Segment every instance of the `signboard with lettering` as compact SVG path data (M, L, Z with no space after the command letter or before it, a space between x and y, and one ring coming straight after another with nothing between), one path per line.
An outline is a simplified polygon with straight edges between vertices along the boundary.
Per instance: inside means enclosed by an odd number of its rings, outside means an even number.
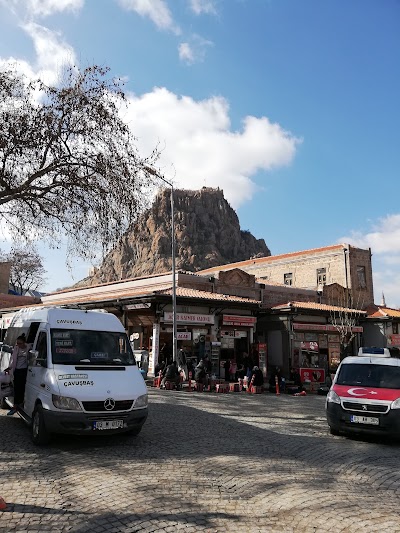
M191 340L191 332L179 332L178 330L177 335L177 340Z
M301 342L301 349L304 350L317 352L319 351L319 347L317 342L311 341L309 342Z
M247 336L247 331L243 331L229 330L226 331L222 330L221 333L221 337L227 337L242 338L246 338Z
M301 380L304 384L305 381L321 383L325 382L325 370L321 368L300 368L299 371Z
M322 324L300 323L293 323L293 329L296 330L320 331L338 332L336 327L330 324ZM363 327L359 326L351 326L351 332L356 333L363 333Z
M134 304L130 304L123 306L124 311L125 310L144 309L150 309L151 307L151 303L136 303Z
M205 324L214 324L214 315L195 314L189 313L176 313L176 321L179 323L184 323ZM164 312L164 322L173 322L173 312Z
M246 326L251 327L255 325L258 318L249 316L227 315L223 315L223 320L222 324L224 325L239 326Z
M391 345L394 346L399 346L400 348L400 334L392 334L390 337Z

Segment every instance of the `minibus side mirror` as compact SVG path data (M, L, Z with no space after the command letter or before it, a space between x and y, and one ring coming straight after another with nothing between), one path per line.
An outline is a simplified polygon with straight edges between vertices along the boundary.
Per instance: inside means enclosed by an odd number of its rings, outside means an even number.
M35 363L37 360L38 355L38 351L36 350L29 350L28 355L28 364L31 365L35 364Z
M3 344L1 347L1 351L7 353L12 353L13 351L13 347L6 344Z

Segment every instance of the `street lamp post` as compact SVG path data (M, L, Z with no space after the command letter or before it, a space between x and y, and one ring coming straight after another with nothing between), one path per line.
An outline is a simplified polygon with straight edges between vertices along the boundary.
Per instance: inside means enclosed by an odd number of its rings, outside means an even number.
M177 361L177 331L176 308L176 263L175 240L175 233L174 210L174 189L173 184L160 175L156 170L151 167L146 166L145 169L151 174L155 176L166 184L170 187L171 203L171 234L172 244L171 248L172 260L172 298L173 320L173 361Z

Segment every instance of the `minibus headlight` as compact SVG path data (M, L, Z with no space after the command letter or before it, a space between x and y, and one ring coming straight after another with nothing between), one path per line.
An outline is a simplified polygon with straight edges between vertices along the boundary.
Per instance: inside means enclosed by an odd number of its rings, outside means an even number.
M135 408L142 407L147 407L148 405L148 395L146 394L139 396L135 402L134 406Z
M390 407L392 409L400 409L400 398L397 398L397 399L393 401Z
M68 410L82 410L80 403L74 398L67 397L56 395L52 395L52 400L55 407L59 409Z
M335 403L340 404L340 398L335 391L331 390L330 390L328 394L326 399L327 403Z

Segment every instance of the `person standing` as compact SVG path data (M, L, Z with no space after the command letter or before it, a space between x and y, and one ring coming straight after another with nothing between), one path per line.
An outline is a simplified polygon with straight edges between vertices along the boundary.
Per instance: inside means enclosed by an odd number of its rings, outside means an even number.
M11 410L6 414L9 416L15 415L19 407L23 407L28 365L28 353L31 348L31 345L26 343L25 333L18 337L12 355L10 366L8 370L11 370L13 375L14 395L14 404Z

